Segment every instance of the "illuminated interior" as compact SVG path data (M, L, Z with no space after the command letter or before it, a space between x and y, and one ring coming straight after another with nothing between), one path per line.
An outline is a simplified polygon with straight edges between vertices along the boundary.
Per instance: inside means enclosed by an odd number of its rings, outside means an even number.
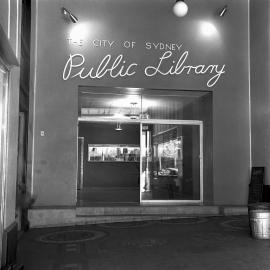
M203 177L202 148L202 129L203 123L211 123L211 102L207 105L204 100L211 100L210 92L190 91L172 91L152 90L133 88L79 87L78 110L79 136L85 140L84 153L88 152L82 164L77 166L85 171L79 175L83 175L80 194L87 190L89 197L93 197L96 201L109 200L113 202L118 201L123 190L133 190L133 195L122 196L124 202L150 203L171 201L198 202L202 201L202 181ZM108 193L113 190L115 194L104 199L105 188ZM108 171L111 182L101 172ZM96 195L100 192L100 198Z

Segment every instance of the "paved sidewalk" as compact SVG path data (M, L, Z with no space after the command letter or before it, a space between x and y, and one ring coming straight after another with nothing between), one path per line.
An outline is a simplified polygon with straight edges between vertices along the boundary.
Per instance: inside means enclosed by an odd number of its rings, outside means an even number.
M204 269L211 270L270 270L270 240L253 240L249 233L248 220L247 216L237 217L190 218L158 221L150 221L106 224L58 228L32 229L23 235L19 242L18 255L18 261L24 265L26 270L157 270L162 269L175 270L200 270Z

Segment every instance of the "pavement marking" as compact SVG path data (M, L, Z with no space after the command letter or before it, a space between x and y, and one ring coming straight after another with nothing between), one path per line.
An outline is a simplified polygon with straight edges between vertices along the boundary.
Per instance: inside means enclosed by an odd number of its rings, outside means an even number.
M37 240L44 243L54 244L83 243L81 242L91 241L105 237L108 234L103 231L101 231L82 229L80 230L78 229L74 230L66 230L53 232L45 234L40 236Z

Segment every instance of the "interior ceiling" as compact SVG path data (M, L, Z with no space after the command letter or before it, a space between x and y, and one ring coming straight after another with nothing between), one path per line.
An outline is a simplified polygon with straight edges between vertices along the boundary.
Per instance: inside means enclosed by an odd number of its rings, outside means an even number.
M126 94L137 95L143 94L144 95L168 96L187 97L199 98L209 93L208 91L192 90L193 91L181 89L183 90L171 90L163 89L165 90L155 89L136 88L134 87L112 87L90 86L79 86L79 95L84 94L90 93L93 94L93 93L97 94L108 95L109 93L117 95L122 95Z
M90 87L84 86L79 88L79 102L78 111L79 115L102 116L109 116L120 115L132 118L132 116L137 116L141 113L146 114L154 114L162 108L165 109L181 110L196 99L197 99L209 93L208 92L198 91L191 91L149 90L137 88L102 87Z

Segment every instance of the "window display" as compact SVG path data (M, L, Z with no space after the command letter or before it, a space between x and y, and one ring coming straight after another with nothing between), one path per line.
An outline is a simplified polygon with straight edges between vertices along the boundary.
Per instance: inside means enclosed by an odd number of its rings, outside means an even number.
M91 162L140 162L140 147L137 145L126 145L98 144L88 144L88 161Z

